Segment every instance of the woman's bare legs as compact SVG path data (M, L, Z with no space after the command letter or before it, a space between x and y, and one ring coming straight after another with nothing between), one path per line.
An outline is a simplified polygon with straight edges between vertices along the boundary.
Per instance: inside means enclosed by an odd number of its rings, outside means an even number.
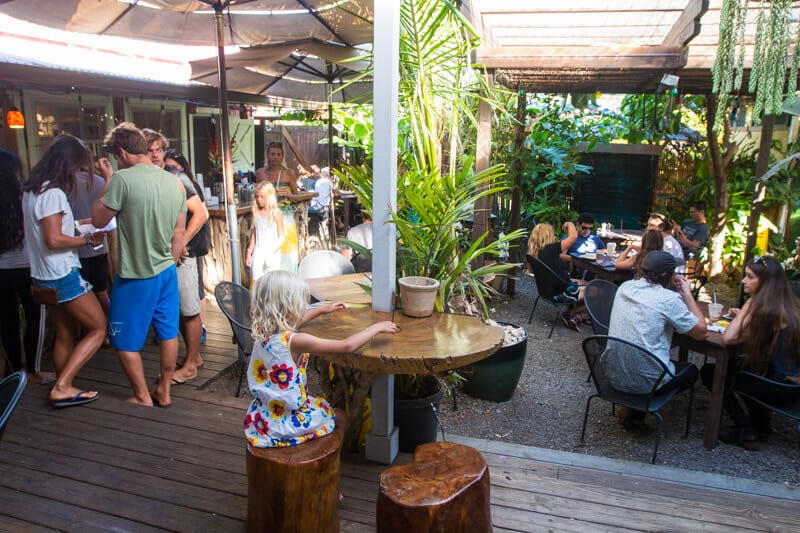
M105 338L106 320L97 298L91 293L86 293L75 299L55 306L49 306L56 330L56 344L54 348L54 362L58 378L50 394L50 399L54 401L70 399L82 392L73 386L73 381L80 370L98 350ZM78 325L87 333L74 345L74 335ZM97 391L88 391L80 397L91 398L97 395Z

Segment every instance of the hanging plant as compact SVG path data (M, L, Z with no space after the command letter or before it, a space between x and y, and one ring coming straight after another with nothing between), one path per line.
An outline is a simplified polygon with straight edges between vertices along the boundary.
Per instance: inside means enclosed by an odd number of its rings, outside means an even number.
M791 27L792 0L760 0L756 22L756 34L748 92L756 94L752 120L758 125L762 113L776 115L782 112L786 71L789 70L789 81L785 88L789 98L793 99L796 88L797 65L800 60L800 51L797 45L800 34L800 25L795 25L794 34ZM715 118L715 131L723 123L727 109L727 97L741 90L746 49L745 30L749 7L751 0L723 0L720 16L718 50L712 70L714 93L720 95L720 101ZM789 51L791 43L795 44L791 66L789 66Z

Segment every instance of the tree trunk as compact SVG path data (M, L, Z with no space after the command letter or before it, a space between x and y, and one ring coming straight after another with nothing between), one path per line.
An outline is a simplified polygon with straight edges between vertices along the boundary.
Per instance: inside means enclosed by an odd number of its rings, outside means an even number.
M711 226L710 245L708 249L710 253L709 260L709 277L713 279L723 274L722 255L726 233L726 215L729 205L726 174L726 168L716 134L713 130L714 120L719 103L716 95L709 94L706 99L707 135L714 179L714 215L713 220L709 220ZM729 135L729 128L726 120L722 142L726 142Z
M757 180L753 192L751 212L749 216L747 238L743 265L747 263L753 256L753 250L755 246L757 237L759 219L762 211L766 190L766 183L760 179L766 172L769 168L769 161L776 115L764 115L761 126L761 137L755 175ZM739 304L742 304L743 294L743 289L740 284L739 293ZM744 268L742 268L742 278L744 274Z

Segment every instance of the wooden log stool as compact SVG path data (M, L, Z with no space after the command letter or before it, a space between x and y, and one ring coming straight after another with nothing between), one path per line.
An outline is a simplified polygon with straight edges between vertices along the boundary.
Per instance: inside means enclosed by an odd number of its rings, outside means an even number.
M336 424L333 433L296 446L275 448L254 448L247 444L246 463L248 490L246 527L247 532L339 532L338 500L339 488L340 456L345 427L345 412L336 408Z
M433 532L488 532L492 530L490 503L490 479L488 467L480 453L473 448L455 443L436 442L420 445L415 449L413 463L390 467L381 474L376 519L378 532L399 532L406 533L418 531Z

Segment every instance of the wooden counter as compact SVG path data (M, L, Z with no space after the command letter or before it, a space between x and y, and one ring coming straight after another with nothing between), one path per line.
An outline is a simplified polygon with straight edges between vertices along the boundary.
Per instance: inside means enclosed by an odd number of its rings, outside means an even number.
M211 239L211 248L204 259L205 269L206 274L204 278L206 290L212 293L215 286L221 281L233 279L227 222L227 212L223 203L219 205L208 208ZM252 224L252 203L237 205L236 211L239 236L240 275L242 286L250 287L250 269L246 266L245 257ZM298 261L302 259L307 252L308 236L308 207L311 199L319 195L315 192L300 191L297 195L299 199L293 205L298 237Z

